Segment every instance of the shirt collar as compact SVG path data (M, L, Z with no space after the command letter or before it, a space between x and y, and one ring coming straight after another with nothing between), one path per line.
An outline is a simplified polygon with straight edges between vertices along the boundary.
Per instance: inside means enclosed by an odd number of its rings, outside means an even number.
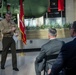
M50 40L57 39L55 38L50 38Z

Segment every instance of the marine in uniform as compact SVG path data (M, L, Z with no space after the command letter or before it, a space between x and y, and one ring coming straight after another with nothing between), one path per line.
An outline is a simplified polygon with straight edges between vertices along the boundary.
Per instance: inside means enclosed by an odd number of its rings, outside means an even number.
M1 22L0 20L0 29L3 36L2 41L2 45L3 45L2 49L1 62L1 69L5 69L5 64L7 56L7 55L9 48L11 49L12 57L12 64L13 70L18 71L20 70L17 68L17 61L16 50L16 46L15 42L13 38L14 33L16 33L16 28L17 30L16 25L11 19L11 15L12 17L11 13L6 13L5 16L5 20L4 18Z

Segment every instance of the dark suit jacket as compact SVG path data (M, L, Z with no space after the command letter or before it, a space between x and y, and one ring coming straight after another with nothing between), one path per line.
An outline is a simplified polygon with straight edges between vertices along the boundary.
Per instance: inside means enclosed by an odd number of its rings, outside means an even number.
M43 69L45 64L44 63L45 62L42 62L44 58L45 59L48 55L49 56L51 57L51 55L58 54L61 48L64 43L64 42L57 39L52 39L54 40L51 40L45 44L41 47L41 50L39 54L36 59L35 63L38 65L36 69L36 66L35 69L39 70L39 71ZM46 61L46 65L47 69L51 67L49 66L53 66L52 65L55 60L56 59L51 59ZM39 66L39 62L40 63L43 63L42 64L43 65L40 64L41 66Z
M55 63L53 64L52 69L51 75L57 75L59 71L63 68L67 69L66 70L66 74L68 70L68 73L70 73L65 75L69 75L75 75L76 74L76 42L76 37L74 40L69 42L64 45L63 46L61 50ZM75 74L72 74L74 73L75 73ZM74 71L74 70L75 70L75 71Z

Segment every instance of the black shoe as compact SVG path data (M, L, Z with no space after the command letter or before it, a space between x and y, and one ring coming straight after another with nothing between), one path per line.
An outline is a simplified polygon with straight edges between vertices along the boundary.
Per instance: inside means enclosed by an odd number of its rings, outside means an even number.
M4 65L3 67L2 65L1 69L5 69Z
M13 70L18 71L20 70L17 68L13 68Z

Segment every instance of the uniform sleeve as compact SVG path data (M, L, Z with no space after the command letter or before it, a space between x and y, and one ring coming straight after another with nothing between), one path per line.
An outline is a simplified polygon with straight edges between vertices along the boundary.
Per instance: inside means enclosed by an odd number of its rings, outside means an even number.
M18 33L19 31L18 27L14 21L11 21L12 26L16 28L16 31L15 29L14 33Z
M6 28L5 27L3 23L4 22L0 22L0 29L3 34L8 33L12 32L11 31L11 27L10 29Z
M13 32L15 36L19 39L21 39L20 31L18 27L15 23L16 22L12 22L12 26L13 26L17 29Z
M0 32L3 28L4 30L4 27L1 21L0 24Z
M2 31L3 34L10 33L11 33L11 29L5 29L5 27Z

